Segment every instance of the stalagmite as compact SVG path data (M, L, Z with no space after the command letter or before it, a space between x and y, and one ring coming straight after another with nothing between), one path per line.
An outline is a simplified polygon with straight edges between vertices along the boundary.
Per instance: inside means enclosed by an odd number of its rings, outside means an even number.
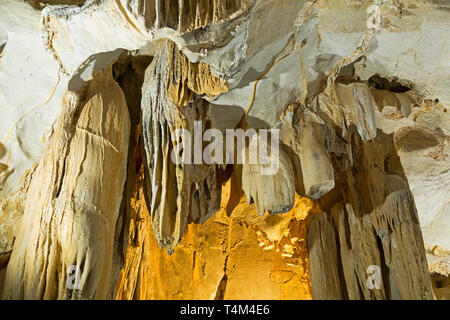
M310 264L312 265L311 274L312 293L313 299L328 300L344 299L343 287L341 283L341 276L339 273L339 260L336 242L336 236L333 225L329 220L326 213L320 213L311 223L308 230L307 238Z
M112 71L111 66L90 81L78 92L68 92L65 98L64 109L58 122L58 127L52 136L42 158L33 175L22 220L7 269L2 297L7 299L102 299L110 297L114 281L111 277L114 239L125 177L130 121L124 94L112 77ZM75 275L72 287L67 285L72 281L70 275Z

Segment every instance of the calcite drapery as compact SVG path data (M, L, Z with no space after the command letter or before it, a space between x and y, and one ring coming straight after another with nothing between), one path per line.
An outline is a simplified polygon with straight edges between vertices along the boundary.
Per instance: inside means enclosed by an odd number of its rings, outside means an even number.
M190 72L190 61L178 58L182 54L173 43L167 41L159 49L150 65L146 71L142 95L142 133L145 152L144 157L146 177L146 194L154 232L160 246L171 252L181 238L189 221L203 222L220 209L221 184L220 169L217 165L191 164L192 160L178 164L174 163L172 153L176 142L183 143L186 137L176 135L176 129L184 129L190 132L194 132L194 121L208 122L208 112L207 103L195 95L207 92L213 93L220 90L220 81L216 81L213 86L209 85L211 74L194 73L195 77L189 76L186 79L185 74ZM198 67L194 70L205 70ZM188 150L181 151L186 154Z

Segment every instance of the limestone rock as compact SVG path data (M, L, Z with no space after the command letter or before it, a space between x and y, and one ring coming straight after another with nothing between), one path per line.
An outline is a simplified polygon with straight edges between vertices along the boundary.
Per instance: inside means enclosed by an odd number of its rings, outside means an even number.
M445 297L450 259L449 220L449 61L448 23L450 16L448 1L424 0L371 1L279 0L1 0L0 13L0 291L3 298L65 299L70 298L200 298L205 299L278 298L397 299L428 299ZM278 166L273 175L266 175L267 164L230 163L240 152L226 150L207 162L195 158L208 141L187 148L189 137L178 133L180 129L202 135L209 131L209 142L229 130L279 130ZM381 271L382 289L373 291L366 282L369 266L372 272ZM70 289L66 281L80 275L77 289ZM172 160L174 154L192 162ZM79 273L66 273L74 266ZM253 266L246 258L258 261Z
M326 213L322 213L313 220L308 230L307 240L308 244L308 250L310 265L314 267L311 270L312 295L313 299L326 300L339 300L344 298L343 287L341 284L341 278L338 267L340 263L336 242L336 236L333 225L329 220Z
M293 208L295 196L295 187L294 172L290 161L284 151L280 150L278 167L276 174L265 174L263 169L268 167L261 164L244 164L242 172L242 188L249 203L255 203L259 215L263 215L267 211L275 214L287 212Z
M159 244L170 252L180 240L189 221L203 222L219 209L221 197L221 184L218 167L214 164L202 164L202 160L195 159L198 155L191 148L191 143L187 144L188 136L177 134L177 130L183 129L195 134L196 121L208 122L208 104L197 95L205 93L206 86L200 83L208 83L211 74L195 73L197 85L191 85L192 89L200 92L190 91L189 84L184 86L185 74L190 72L189 63L178 63L182 54L173 43L168 42L161 47L146 71L142 95L142 132L145 152L144 156L146 177L146 195L152 220L152 226ZM181 157L185 160L175 164L173 154L174 150L182 153ZM177 151L177 141L184 149ZM200 128L200 133L206 128ZM174 97L173 91L178 92ZM170 66L174 66L171 72Z
M226 213L226 204L231 191L229 183L224 186L221 209L202 225L194 224L189 225L182 239L172 255L160 249L152 232L151 221L143 201L142 188L136 187L136 197L132 201L137 213L131 225L130 242L134 244L127 248L125 263L119 282L117 299L239 299L244 296L249 299L311 299L305 237L310 217L319 210L309 199L296 197L294 209L282 215L272 215L268 213L259 217L254 207L248 206L245 198L241 198L240 202L229 218ZM138 183L143 183L143 175ZM258 273L258 281L253 277Z
M120 207L123 187L126 175L126 167L130 122L124 94L112 77L112 71L110 67L86 84L81 92L70 92L65 96L64 110L58 122L58 129L54 132L46 150L33 176L22 219L6 273L2 297L9 299L66 299L70 298L99 299L110 297L112 264L114 236ZM74 266L80 280L74 281L75 288L68 287L69 280L66 271ZM103 192L106 187L109 192Z
M326 298L375 299L434 299L418 217L412 196L408 189L397 157L392 155L393 141L386 137L380 136L374 141L358 148L356 143L356 157L361 157L363 152L366 160L362 163L355 159L355 169L343 177L348 187L342 196L344 203L340 202L335 203L337 196L326 205L330 208L330 217L323 216L312 222L315 229L308 231L308 249L310 256L311 269L325 270L319 275L312 273L312 296ZM331 266L325 265L319 257L326 257L337 264ZM384 168L376 164L385 163ZM336 251L340 255L336 260ZM385 149L381 150L381 144ZM333 218L333 224L329 221Z

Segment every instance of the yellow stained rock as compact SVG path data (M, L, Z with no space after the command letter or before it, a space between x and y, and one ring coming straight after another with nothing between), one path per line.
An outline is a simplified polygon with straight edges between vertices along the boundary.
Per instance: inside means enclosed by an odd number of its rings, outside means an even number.
M182 240L171 255L159 248L152 232L151 221L144 202L142 187L137 189L138 197L132 201L138 213L135 223L131 224L133 238L130 242L137 241L127 249L124 268L121 272L116 299L311 299L311 295L307 253L305 242L306 227L314 214L321 211L310 200L296 195L295 207L289 212L281 215L271 215L267 213L263 216L258 216L254 205L248 205L244 197L228 218L226 211L226 205L229 197L230 187L229 183L223 187L221 210L203 224L190 224ZM282 253L288 245L291 253L289 257L283 257Z
M171 62L172 67L169 71L170 75L166 84L169 99L175 103L178 107L185 106L190 102L191 102L196 94L201 95L205 94L209 97L214 97L220 94L228 91L228 85L226 81L214 75L209 65L203 62L195 63L190 62L186 56L178 49L175 43L170 42L169 47L171 54L169 58Z

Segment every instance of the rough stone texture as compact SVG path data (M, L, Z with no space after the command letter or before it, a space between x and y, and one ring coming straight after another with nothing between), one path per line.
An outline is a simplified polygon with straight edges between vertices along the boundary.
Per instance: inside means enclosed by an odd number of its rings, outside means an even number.
M23 216L14 245L14 249L7 267L2 297L6 299L65 299L69 298L84 299L102 299L110 297L112 264L114 238L124 182L126 175L125 169L130 127L130 122L124 94L112 77L112 71L110 66L105 72L99 74L83 88L82 93L69 92L65 98L64 110L58 122L58 128L54 133L32 179ZM80 267L80 287L73 291L67 287L65 271L73 265ZM113 172L110 168L119 168Z
M310 265L314 267L311 270L311 282L314 287L312 294L313 299L326 300L340 300L344 298L343 286L341 284L341 277L339 273L340 257L338 257L338 252L336 244L336 236L333 225L329 220L326 213L321 213L310 224L307 235L308 250ZM317 286L321 290L316 290Z
M129 232L129 243L133 243L127 248L124 268L120 277L117 298L122 299L237 299L244 297L248 299L310 299L311 297L305 237L307 224L319 210L310 200L297 197L294 208L286 214L273 216L267 214L262 217L257 215L255 208L248 206L244 197L229 218L226 213L226 205L229 195L229 184L224 186L223 199L220 211L203 224L189 224L184 236L172 255L160 249L152 232L151 221L145 206L142 187L143 175L131 201L134 209ZM253 277L258 273L258 281Z
M450 153L448 136L450 119L446 108L439 103L429 102L422 107L415 110L408 118L413 120L410 126L399 128L394 134L396 146L399 151L401 161L413 193L419 214L420 221L424 237L431 272L436 272L448 277L450 270L450 243L448 237L450 225L450 209L448 195L450 193L449 180L450 165L448 156Z
M392 135L388 136L381 133L372 141L366 144L356 135L352 144L354 166L350 172L338 173L338 185L345 184L346 188L339 188L336 195L330 199L322 199L323 205L328 207L330 215L334 221L334 225L321 223L328 228L336 230L338 240L331 239L331 246L337 246L340 257L339 269L343 283L340 288L349 299L434 299L433 294L418 217L411 193L408 189L405 176L398 156L392 152L395 148ZM380 271L379 275L381 284L379 290L371 290L366 283L370 266L377 266ZM312 281L312 292L322 291L327 281L335 282L334 277ZM311 240L308 246L314 246L315 237L311 234ZM314 268L312 260L310 267Z
M152 62L146 71L142 94L142 129L146 178L146 196L152 221L152 226L159 244L170 252L180 240L189 221L203 222L220 209L221 192L220 169L215 165L201 164L204 160L196 160L195 149L190 151L190 145L182 149L184 161L179 164L173 162L172 152L176 147L175 142L186 143L186 137L182 135L177 137L176 129L186 129L190 134L195 133L195 121L201 121L206 124L208 120L207 102L194 95L207 91L212 93L214 86L208 86L211 82L201 80L204 75L207 80L212 76L198 72L203 68L196 68L196 85L185 85L185 81L192 83L184 75L190 64L185 60L181 64L177 56L182 54L173 43L166 42L156 54ZM206 128L200 128L201 133ZM191 137L192 142L196 137Z
M448 182L450 45L447 39L450 17L449 2L438 0L337 1L317 0L182 0L178 1L150 0L1 0L0 9L0 290L6 298L109 298L116 295L115 284L123 264L117 298L189 297L185 288L198 280L194 274L181 280L179 295L155 260L172 265L172 274L182 274L180 265L198 265L190 260L217 254L220 262L212 268L224 271L196 295L206 298L307 297L308 289L296 296L297 280L285 282L283 257L293 251L288 242L280 257L270 249L260 258L264 275L276 274L279 283L264 282L270 290L239 291L238 283L247 284L257 271L245 265L245 252L260 252L253 247L262 220L281 219L266 234L289 232L292 238L305 238L306 226L299 230L282 222L293 214L298 199L313 198L324 213L309 231L311 263L318 267L311 273L313 297L372 299L391 298L432 298L429 270L433 275L437 298L447 284L437 276L448 276L450 260ZM175 166L170 160L176 128L193 129L193 120L202 120L205 128L225 129L280 128L280 169L275 176L262 176L260 166L201 164ZM79 258L78 264L102 247L106 257L83 267L83 290L68 292L66 268ZM367 262L383 265L383 290L377 293L364 287ZM222 232L244 239L242 244L215 251L207 249L226 238L209 235L217 227ZM328 279L316 270L327 270L320 257L340 260L339 281L334 270ZM302 244L301 269L289 269L299 278L308 279L306 246ZM222 183L230 179L229 201L221 207ZM347 247L342 239L359 239L367 235L360 247ZM74 224L79 230L72 239L60 230ZM253 201L260 216L234 217L235 213L253 211ZM87 116L79 132L72 127L80 115ZM331 241L334 231L336 252L318 244ZM230 261L236 262L232 280L228 280ZM214 224L215 213L225 225L220 228ZM85 105L86 91L96 98ZM87 214L93 207L105 215ZM108 113L112 123L99 119ZM44 267L35 268L34 256ZM170 257L158 247L174 253ZM60 165L70 160L73 167ZM66 218L60 226L54 221ZM56 191L63 186L68 193ZM247 220L245 228L238 224Z
M261 216L266 212L270 212L274 214L287 212L294 206L295 194L295 187L294 172L290 161L286 153L282 150L279 151L279 168L275 174L266 175L263 170L266 166L259 164L244 164L242 171L242 189L245 194L249 204L254 202L258 213Z

